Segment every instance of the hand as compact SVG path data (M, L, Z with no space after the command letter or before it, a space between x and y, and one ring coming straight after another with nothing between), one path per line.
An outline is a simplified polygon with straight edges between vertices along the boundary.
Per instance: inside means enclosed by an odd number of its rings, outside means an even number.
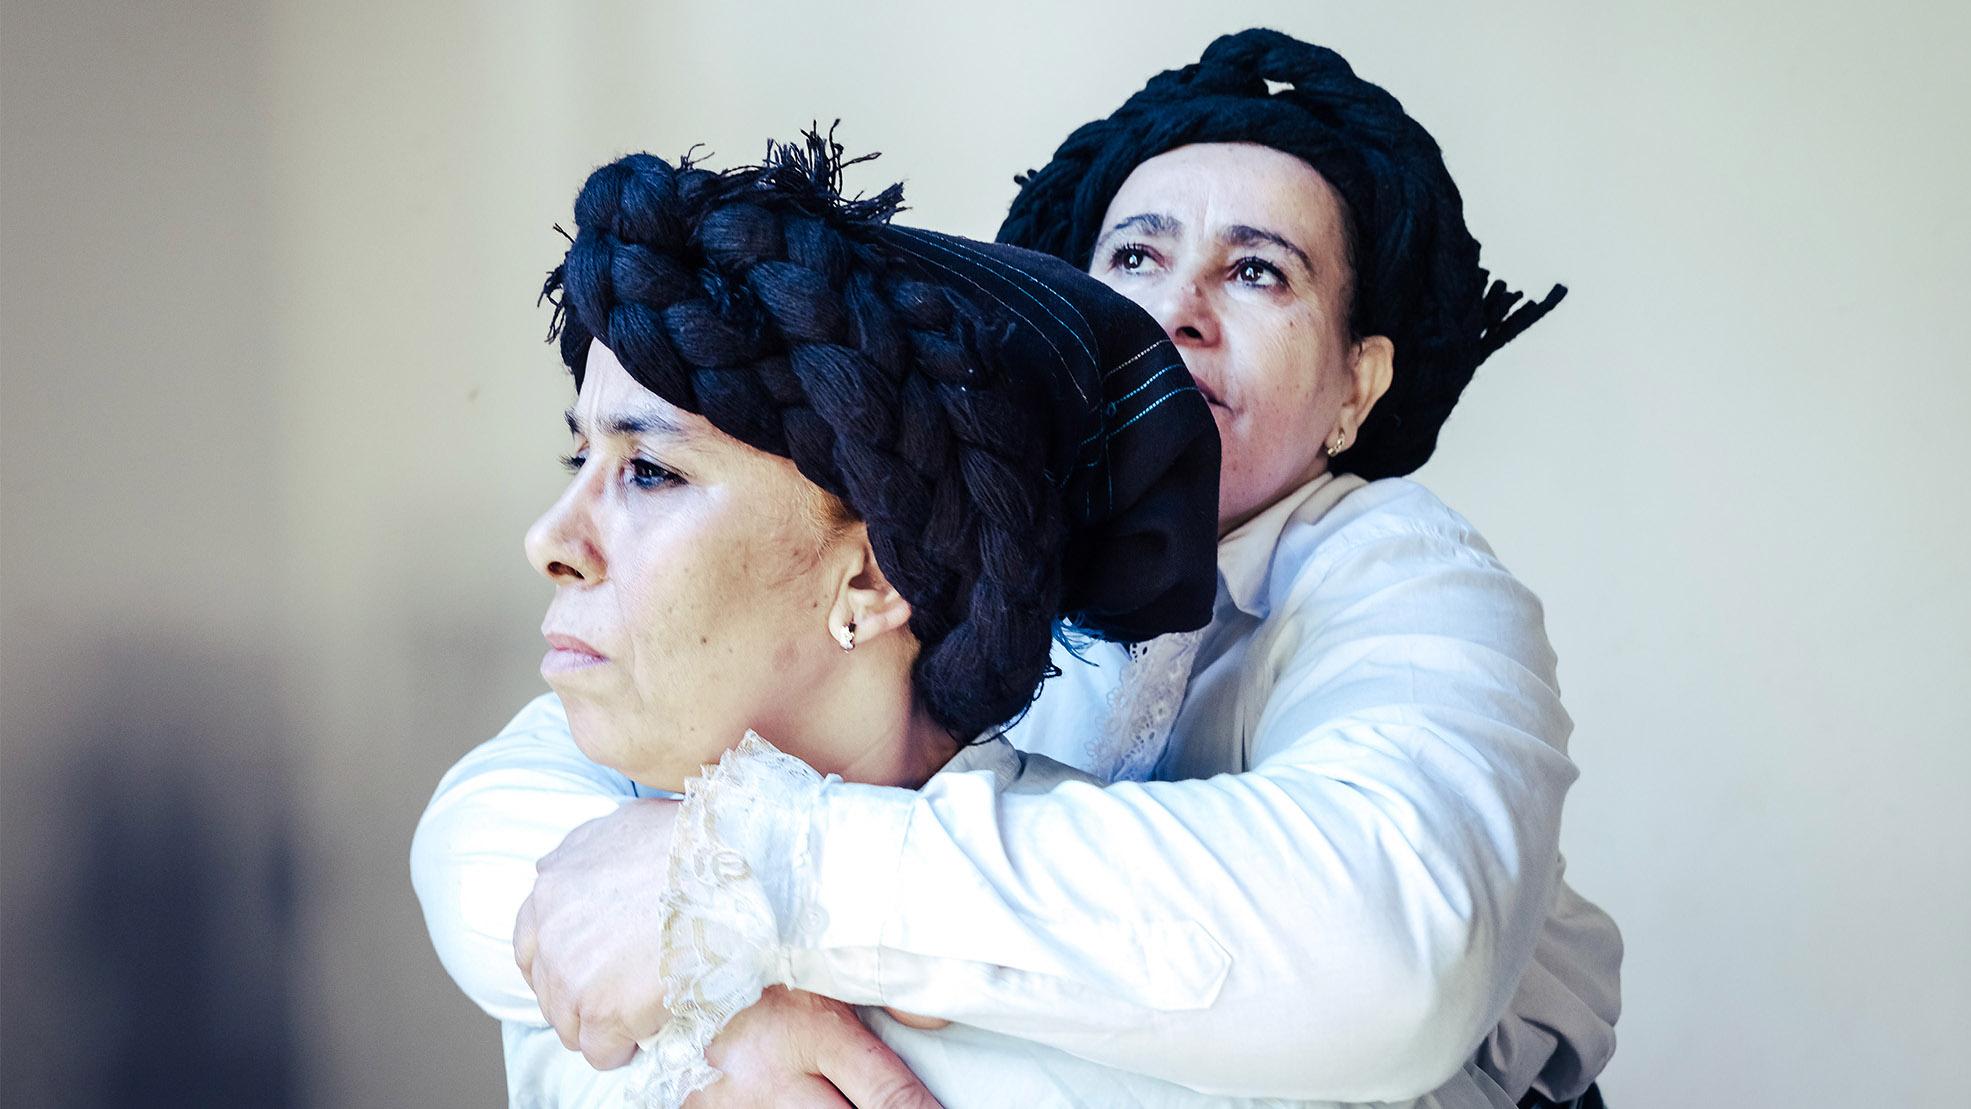
M678 802L652 799L629 802L612 814L579 826L537 865L538 877L532 894L517 913L514 936L515 961L534 991L542 1012L567 1048L580 1051L597 1070L622 1066L634 1055L637 1041L655 1035L667 1020L658 969L662 950L660 897L665 888L672 833Z
M850 1006L826 997L770 986L756 1004L737 1015L707 1049L707 1061L724 1074L717 1082L687 1099L687 1109L748 1109L771 1106L853 1106L863 1109L938 1109L938 1103L896 1055L862 1024Z

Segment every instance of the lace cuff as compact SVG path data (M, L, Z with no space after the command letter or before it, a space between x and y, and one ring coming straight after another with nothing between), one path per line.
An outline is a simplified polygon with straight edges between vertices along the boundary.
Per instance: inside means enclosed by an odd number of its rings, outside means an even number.
M629 1088L631 1103L670 1109L720 1077L705 1059L706 1048L732 1018L758 1000L765 987L789 981L789 953L784 937L807 919L798 903L797 877L806 866L809 815L822 788L831 780L750 732L700 777L688 781L674 828L667 887L660 903L664 955L659 969L670 1019L658 1036L640 1046Z

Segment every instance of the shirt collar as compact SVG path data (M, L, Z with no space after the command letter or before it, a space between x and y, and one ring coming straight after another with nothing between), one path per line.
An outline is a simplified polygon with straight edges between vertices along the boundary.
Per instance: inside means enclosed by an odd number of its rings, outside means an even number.
M976 741L961 748L937 773L959 773L983 770L991 772L998 779L1002 787L1009 787L1020 775L1023 765L1023 757L1005 737L1002 731L996 730Z
M1218 561L1221 584L1234 605L1241 611L1262 620L1270 613L1270 601L1266 588L1269 581L1273 554L1288 524L1296 520L1310 523L1322 517L1338 500L1367 483L1358 476L1323 472L1288 493L1222 538L1218 546Z

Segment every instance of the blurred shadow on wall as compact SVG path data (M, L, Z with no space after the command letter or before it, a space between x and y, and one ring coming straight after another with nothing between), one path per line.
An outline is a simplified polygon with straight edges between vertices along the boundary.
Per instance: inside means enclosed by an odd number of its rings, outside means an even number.
M78 1106L285 1106L297 1102L295 867L297 828L285 737L279 729L273 669L266 661L172 644L124 644L108 649L71 734L39 737L64 754L37 809L47 814L26 846L41 880L9 891L5 1021L7 1104Z

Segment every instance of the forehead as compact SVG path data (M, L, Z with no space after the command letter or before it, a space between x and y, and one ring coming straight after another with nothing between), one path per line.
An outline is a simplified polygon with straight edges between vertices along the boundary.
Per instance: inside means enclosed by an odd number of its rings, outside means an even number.
M1310 249L1339 251L1343 241L1342 204L1339 195L1319 172L1300 158L1261 144L1216 143L1181 146L1140 163L1124 182L1109 205L1103 224L1105 229L1136 214L1153 213L1176 217L1189 232L1209 234L1227 226L1244 225L1276 232Z
M622 415L636 414L656 417L660 430L675 428L694 439L722 436L704 417L682 410L638 383L622 365L616 356L598 340L591 342L586 359L583 382L573 412L587 427L598 428L606 421Z

